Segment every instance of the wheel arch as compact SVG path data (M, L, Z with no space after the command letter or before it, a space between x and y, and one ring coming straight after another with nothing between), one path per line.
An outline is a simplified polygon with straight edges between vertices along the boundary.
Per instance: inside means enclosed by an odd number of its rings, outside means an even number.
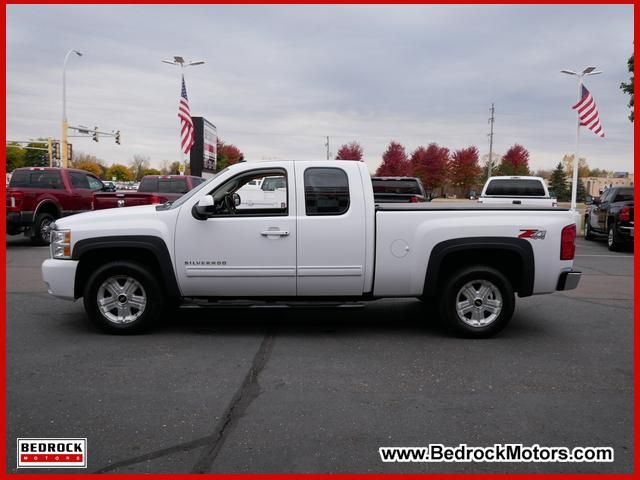
M72 259L79 261L74 284L74 298L80 298L83 294L83 289L92 272L99 266L107 262L122 260L134 261L148 267L159 276L161 285L169 297L178 299L181 295L174 270L172 260L165 242L161 238L153 236L114 236L79 240L74 246L72 253Z
M38 214L43 213L49 213L53 215L57 219L62 217L62 212L60 207L54 199L48 198L40 200L35 209L33 215L34 221Z
M448 273L465 265L481 263L496 269L505 275L512 284L513 290L517 292L519 297L532 296L535 276L535 261L532 247L528 241L520 238L502 237L468 237L443 241L434 247L429 258L424 286L424 296L432 296L436 294L439 286L443 281Z

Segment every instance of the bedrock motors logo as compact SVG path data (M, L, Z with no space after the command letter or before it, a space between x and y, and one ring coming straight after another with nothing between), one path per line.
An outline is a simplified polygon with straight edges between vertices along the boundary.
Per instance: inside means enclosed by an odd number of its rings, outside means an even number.
M17 468L87 468L87 438L19 438L17 441Z

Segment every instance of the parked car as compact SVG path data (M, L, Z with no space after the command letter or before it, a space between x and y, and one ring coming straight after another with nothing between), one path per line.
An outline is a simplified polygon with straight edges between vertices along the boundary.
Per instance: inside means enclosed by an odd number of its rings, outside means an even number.
M584 235L585 239L590 240L600 237L606 238L609 249L615 251L627 246L633 246L634 228L634 192L633 187L613 187L604 191L599 198L587 198L587 208L585 214Z
M372 177L371 181L373 188L375 203L418 203L432 200L426 193L423 185L420 179L412 177Z
M182 175L150 175L143 177L136 192L119 192L111 193L95 192L93 200L93 209L97 210L111 208L163 203L169 201L174 201L187 192L204 181L201 177Z
M8 235L15 235L23 233L29 236L34 244L43 245L49 242L50 226L56 219L80 212L91 210L91 204L94 192L102 191L105 187L102 181L91 173L82 170L61 168L43 167L17 168L13 173L7 190L6 201L6 226Z
M162 316L167 306L185 304L204 308L221 300L244 299L288 302L297 299L335 302L373 300L385 297L417 297L437 305L443 317L456 332L469 337L485 337L496 333L508 323L515 308L515 292L521 297L576 288L581 274L573 269L576 229L575 215L566 209L506 205L488 207L476 204L375 204L369 171L363 162L325 161L283 161L233 164L171 204L96 211L56 221L50 257L42 264L43 277L52 295L73 300L83 297L88 318L111 333L133 333L151 325ZM285 179L286 203L269 208L237 209L242 202L238 192L251 181L277 176Z
M111 181L105 181L107 182L103 182L105 186L104 189L105 192L113 192L117 191L117 188L115 183Z
M541 177L526 176L495 176L489 178L484 186L478 202L488 204L502 203L519 205L542 206L557 206L557 199L551 195L544 181Z

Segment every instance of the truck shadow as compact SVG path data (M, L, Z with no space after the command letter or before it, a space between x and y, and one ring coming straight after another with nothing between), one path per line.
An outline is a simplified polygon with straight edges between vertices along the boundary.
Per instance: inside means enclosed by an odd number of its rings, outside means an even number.
M261 334L267 331L277 331L277 335L296 336L332 335L341 336L357 336L363 334L377 333L393 335L415 335L420 336L456 338L439 318L434 307L413 299L403 300L383 300L366 304L363 308L309 307L300 308L264 309L238 308L230 309L221 308L194 310L180 310L176 313L163 319L151 333L163 334L177 332L188 332L198 335L248 335ZM530 322L519 322L516 315L509 326L495 338L540 334L540 325L530 325Z

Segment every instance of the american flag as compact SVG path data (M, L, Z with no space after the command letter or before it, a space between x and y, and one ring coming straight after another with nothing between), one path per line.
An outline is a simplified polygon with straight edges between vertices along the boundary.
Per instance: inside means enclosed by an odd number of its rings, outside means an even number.
M181 146L182 150L185 155L189 153L194 142L194 129L189 106L184 76L182 76L182 83L181 96L179 105L178 116L180 118L181 130Z
M591 130L597 135L604 137L604 130L600 122L599 116L596 104L591 94L586 87L582 84L582 95L580 101L571 108L577 110L581 126L585 126Z

